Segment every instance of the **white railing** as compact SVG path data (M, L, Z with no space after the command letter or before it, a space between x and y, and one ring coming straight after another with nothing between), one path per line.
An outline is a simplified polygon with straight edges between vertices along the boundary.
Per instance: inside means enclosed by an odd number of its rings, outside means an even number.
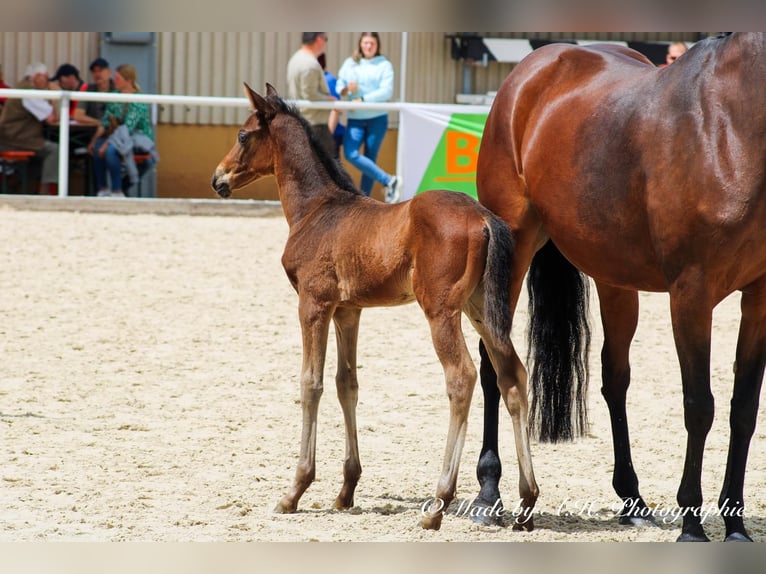
M59 118L69 118L71 98L78 101L121 102L137 102L153 104L212 106L247 108L251 104L247 98L142 94L127 94L112 92L74 92L62 90L0 89L0 97L59 100ZM302 100L287 100L301 109L338 109L343 110L364 108L391 111L398 111L410 108L434 108L464 112L468 110L479 112L489 112L489 106L473 106L458 104L436 104L391 102L383 103L365 103L341 101L313 102ZM58 195L62 197L68 196L69 154L69 122L59 122L59 174ZM400 121L398 133L396 165L398 174L402 161L402 139L404 135L403 125Z

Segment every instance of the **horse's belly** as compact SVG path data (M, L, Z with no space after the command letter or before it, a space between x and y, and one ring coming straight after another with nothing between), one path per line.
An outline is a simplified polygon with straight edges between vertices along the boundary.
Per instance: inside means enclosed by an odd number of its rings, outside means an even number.
M668 287L666 278L660 266L655 250L647 235L634 227L617 224L606 224L584 225L575 221L564 221L554 216L543 222L551 238L565 257L579 269L595 279L622 288L650 291L666 291Z

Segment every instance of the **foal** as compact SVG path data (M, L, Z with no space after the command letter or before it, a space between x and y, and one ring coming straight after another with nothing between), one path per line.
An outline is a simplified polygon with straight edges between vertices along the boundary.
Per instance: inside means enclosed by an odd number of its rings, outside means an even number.
M211 185L220 196L229 197L232 191L268 174L276 175L281 203L290 229L281 263L298 295L303 351L301 374L302 433L299 458L293 486L279 502L275 512L295 513L300 498L315 477L316 418L323 387L323 374L330 321L334 321L338 352L337 391L345 419L346 445L342 486L334 507L346 510L354 505L354 491L361 474L355 412L358 395L356 360L357 339L361 309L368 307L401 305L417 299L429 323L434 347L443 366L450 405L450 421L442 470L433 503L420 522L424 528L439 529L444 510L454 498L470 403L477 375L461 329L461 311L466 313L495 358L504 358L495 367L511 364L509 295L512 241L507 225L465 194L445 191L428 191L409 201L389 205L364 196L355 188L347 174L314 140L308 123L268 85L265 98L244 86L254 110L239 131L236 144L216 168ZM537 495L527 437L527 392L525 380L502 394L511 402L524 487L521 498L533 505Z

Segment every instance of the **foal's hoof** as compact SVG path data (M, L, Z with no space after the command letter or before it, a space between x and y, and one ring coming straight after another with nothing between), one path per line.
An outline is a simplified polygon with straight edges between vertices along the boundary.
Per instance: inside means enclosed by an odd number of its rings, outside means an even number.
M434 530L439 530L440 528L443 516L440 512L435 514L429 514L423 515L420 521L420 524L423 529Z
M523 516L515 518L512 528L513 531L525 531L530 532L534 530L534 520L532 516L526 518Z
M274 509L274 513L285 514L291 514L297 512L297 505L283 499L278 502Z
M753 542L752 538L749 537L746 533L740 532L734 532L725 538L725 542Z
M349 500L345 500L339 496L335 501L333 506L337 510L341 511L345 511L351 509L354 505L353 499Z

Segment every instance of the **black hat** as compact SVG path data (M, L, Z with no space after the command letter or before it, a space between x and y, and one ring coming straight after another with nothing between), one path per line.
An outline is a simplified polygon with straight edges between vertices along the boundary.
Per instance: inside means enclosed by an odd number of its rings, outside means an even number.
M107 60L101 57L98 57L90 64L89 69L92 72L96 67L103 68L109 68L109 64Z
M75 76L78 80L80 79L79 70L74 66L70 64L62 64L57 70L56 74L50 78L50 81L57 81L63 76Z

